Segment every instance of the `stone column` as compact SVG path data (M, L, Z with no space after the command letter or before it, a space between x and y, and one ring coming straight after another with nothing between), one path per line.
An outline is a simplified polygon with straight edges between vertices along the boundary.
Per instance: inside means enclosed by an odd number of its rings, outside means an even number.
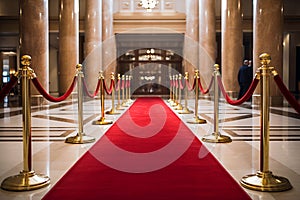
M85 26L85 59L84 63L85 79L87 83L89 91L94 91L96 87L98 80L98 73L102 64L102 0L87 0L86 3Z
M59 93L64 94L69 88L75 75L76 71L76 66L79 61L79 0L60 0L60 10L59 33L59 89Z
M199 54L200 55L199 60L199 65L201 73L202 76L204 77L201 79L205 81L202 83L208 85L212 77L213 67L215 63L217 52L216 40L215 11L215 1L209 0L199 0L199 41L200 45Z
M105 78L110 78L111 71L115 71L116 67L116 51L114 34L113 29L113 0L102 0L102 39L103 43L102 48L102 57L102 68L104 72L105 70Z
M25 54L30 55L32 59L32 63L31 66L34 70L36 74L38 79L46 91L50 90L49 89L49 38L48 34L49 30L48 19L48 0L21 0L20 3L20 52L21 56ZM33 95L38 95L39 93L33 86L30 93Z
M253 53L253 57L254 71L261 66L259 59L259 55L263 53L268 53L272 59L270 65L275 67L281 77L283 73L283 4L282 0L273 1L271 0L254 0L254 19L253 21L254 25L253 36L254 46ZM275 83L272 78L270 85L271 106L281 106L283 103L283 98L280 91ZM255 96L254 101L255 104L259 103L259 98ZM259 96L260 92L258 88L255 93Z
M186 0L186 23L185 42L183 55L184 59L184 62L185 72L189 72L190 76L193 77L194 74L194 70L199 68L198 64L199 54L198 56L199 48L199 0ZM189 78L191 82L193 82L193 78Z
M222 79L224 86L226 90L231 96L236 97L239 91L239 87L237 77L239 68L242 64L243 58L243 38L242 25L242 21L241 0L222 0L222 4L221 8L222 12L222 22L221 26L222 32L222 56L221 54L222 60L221 68L222 72Z

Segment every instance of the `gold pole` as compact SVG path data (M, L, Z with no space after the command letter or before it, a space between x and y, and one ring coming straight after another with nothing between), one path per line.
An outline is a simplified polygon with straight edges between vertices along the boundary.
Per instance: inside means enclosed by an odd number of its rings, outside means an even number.
M173 83L171 88L171 83L170 86L169 90L170 92L168 102L171 103L172 101L172 91ZM169 78L170 80L170 84L172 81L172 77L170 74Z
M37 189L42 188L50 184L50 179L48 176L41 174L36 174L32 169L32 162L31 129L31 110L30 87L30 79L35 77L34 71L30 67L31 61L31 57L27 55L23 55L21 59L22 69L21 68L22 74L22 101L23 115L22 116L23 122L23 170L17 175L6 178L1 184L1 188L5 190L16 191L25 191Z
M180 73L178 76L178 95L177 106L173 109L178 110L183 110L183 107L181 103L181 91L180 84L182 79L182 75Z
M232 142L231 138L228 136L221 135L219 131L219 93L218 80L218 76L220 76L219 68L220 70L220 68L218 64L215 64L214 67L214 108L214 131L211 135L207 135L202 138L202 141L206 142L215 143L228 143Z
M127 85L126 94L126 104L130 105L131 101L130 102L129 91L129 84ZM124 76L126 77L126 83L129 83L130 79L129 81L129 75Z
M129 100L128 98L129 103L132 103L133 101L131 98L131 84L128 85L128 89L129 93L128 91L129 96ZM133 76L131 75L129 75L129 83L131 83L131 81L133 78Z
M178 94L177 96L177 89L176 84L178 80L178 75L173 75L173 79L175 83L174 85L173 94L173 100L171 104L172 107L176 107L178 105L177 98Z
M91 143L95 141L95 138L90 136L85 135L83 131L83 99L82 82L84 75L82 71L82 65L80 64L79 63L76 67L77 72L76 77L77 75L77 89L78 107L78 132L76 136L73 136L66 138L65 142L68 143L74 144L78 144Z
M195 124L202 124L207 123L205 119L200 119L198 115L198 107L199 91L199 87L198 80L200 79L199 74L199 70L195 70L195 81L196 79L195 88L195 115L193 119L187 121L188 123Z
M260 170L255 174L244 176L240 182L243 187L254 190L263 191L278 191L276 192L288 190L292 188L292 186L287 178L282 177L273 175L269 168L269 112L270 78L271 72L274 68L269 66L271 59L270 55L265 53L260 55L260 60L262 65L259 69L261 74L261 79L260 88L262 93L261 98L261 104L262 102L261 111L261 126L260 133L261 137L260 146Z
M124 107L128 107L128 104L126 102L126 98L125 100L126 96L125 98L126 89L125 91L126 85L125 79L126 81L125 76L126 75L122 75L122 80L124 83L124 88L122 90L122 104L120 104Z
M188 104L187 100L188 96L188 87L186 84L185 88L185 102L183 110L178 113L181 114L190 114L194 112L188 109ZM186 82L187 83L189 80L189 76L188 72L185 72L185 76L184 78Z
M114 123L110 120L106 120L105 118L104 105L105 98L104 97L105 92L104 89L104 79L103 72L100 72L99 77L99 78L101 82L100 88L100 92L101 108L101 118L98 120L93 122L93 125L104 125L111 124Z
M112 92L112 106L111 110L106 112L106 114L112 115L116 115L121 113L115 111L115 105L114 101L115 97L115 91L113 87ZM114 72L111 72L111 78L112 82L111 82L112 84L115 79Z
M118 90L118 96L117 94L118 98L117 96L118 100L118 103L116 107L117 110L124 110L124 108L122 108L120 98L121 94L120 96L121 85L120 80L121 82L121 77L119 73L117 76L117 78L119 87Z

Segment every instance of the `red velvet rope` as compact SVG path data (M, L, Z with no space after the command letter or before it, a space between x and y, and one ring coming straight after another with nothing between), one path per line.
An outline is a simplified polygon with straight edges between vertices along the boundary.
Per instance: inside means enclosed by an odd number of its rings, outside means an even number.
M125 80L122 79L122 83L121 88L123 90L125 86Z
M98 83L97 84L96 89L93 94L89 93L85 80L86 79L81 79L83 80L84 90L87 96L89 96L91 98L95 98L99 92L100 87L100 83L101 83L100 79L98 79Z
M77 76L75 76L72 83L70 87L66 92L65 94L59 97L54 97L48 94L44 89L40 83L37 78L33 78L32 81L37 90L42 94L44 98L45 98L49 101L54 102L59 102L63 101L68 97L69 97L73 90L74 90L77 80Z
M220 76L218 76L218 83L219 87L221 90L223 95L228 103L232 105L239 105L243 103L249 99L252 95L258 84L259 80L259 79L254 78L252 82L246 93L245 93L243 97L237 100L232 100L228 95L225 90Z
M174 87L173 86L173 80L170 79L170 88Z
M189 83L188 79L186 79L186 86L187 86L189 91L190 91L194 90L196 81L196 79L194 79L194 82L192 88L191 85Z
M4 86L0 92L0 102L2 102L3 101L5 97L16 84L18 80L18 77L16 76L12 76L9 82Z
M182 79L179 79L180 88L181 90L184 89L184 86L182 82Z
M122 80L118 80L118 81L115 88L116 91L119 91L120 87L120 81Z
M175 80L175 86L177 89L179 85L178 84L178 80L179 79Z
M284 84L280 76L279 75L275 75L277 76L274 76L274 79L281 92L285 97L292 107L300 114L300 106L298 102L297 101L294 96L291 95L291 94Z
M212 77L209 85L207 89L205 91L203 88L199 77L199 80L198 78L199 88L202 94L207 94L209 91L212 85L213 81L213 77Z
M114 87L114 81L115 80L111 79L111 82L109 90L108 90L104 79L102 79L103 81L103 85L106 92L106 93L110 95L111 94Z
M129 80L126 80L126 82L125 87L128 88L129 86Z

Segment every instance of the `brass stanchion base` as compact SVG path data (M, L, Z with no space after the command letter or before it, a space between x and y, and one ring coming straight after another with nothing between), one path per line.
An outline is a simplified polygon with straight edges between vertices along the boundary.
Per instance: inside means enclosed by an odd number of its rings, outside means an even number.
M179 102L178 105L173 109L178 110L183 110L183 107Z
M99 120L95 121L93 121L93 125L106 125L114 123L110 120L106 120L103 116L103 119L102 116Z
M221 135L220 133L212 133L214 134L204 136L202 139L202 141L206 142L215 143L228 143L232 142L232 139L228 136Z
M207 123L205 119L201 119L197 116L198 117L194 117L194 119L191 119L187 121L187 123L196 124L203 124Z
M106 114L113 115L117 115L121 113L117 112L113 109L111 109L111 110L106 112Z
M129 105L128 106L127 102L122 102L121 106L124 107L128 107Z
M124 110L126 109L121 106L121 105L117 105L116 108L116 110Z
M85 135L84 136L83 133L81 137L78 133L76 136L66 138L65 142L68 143L74 144L78 144L91 143L95 141L95 138L90 136Z
M37 174L33 171L27 172L23 172L23 170L20 174L13 176L11 176L7 178L2 182L1 187L2 189L12 191L26 191L38 189L48 186L50 183L50 179L48 176L41 174Z
M182 114L190 114L194 112L192 111L187 108L182 108L184 109L177 113Z
M170 105L171 107L175 107L179 105L178 104L177 102L174 102L170 103Z
M243 187L253 190L261 191L274 192L278 192L288 190L292 188L292 186L289 181L289 180L283 177L276 176L272 175L272 172L261 172L259 171L255 174L244 176L240 182Z

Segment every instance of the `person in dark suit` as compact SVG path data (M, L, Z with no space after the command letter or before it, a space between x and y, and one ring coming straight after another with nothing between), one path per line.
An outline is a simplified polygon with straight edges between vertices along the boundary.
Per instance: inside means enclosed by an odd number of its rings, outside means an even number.
M244 59L243 64L240 68L238 74L238 82L240 87L239 96L238 94L238 99L240 99L246 93L248 89L251 84L253 77L253 72L252 61L245 60ZM250 101L251 101L251 98L247 100Z

